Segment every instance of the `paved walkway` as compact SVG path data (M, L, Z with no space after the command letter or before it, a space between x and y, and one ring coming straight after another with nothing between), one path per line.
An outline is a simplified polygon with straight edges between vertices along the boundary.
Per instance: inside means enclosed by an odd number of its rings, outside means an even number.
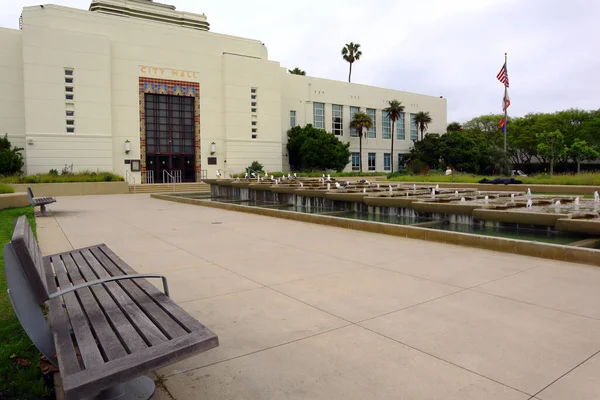
M600 399L600 268L354 231L156 200L144 195L62 197L52 208L54 217L38 218L38 233L44 254L104 242L140 272L166 273L174 300L218 334L222 346L159 371L169 395L162 389L155 398L184 400L209 399L363 399L527 400Z

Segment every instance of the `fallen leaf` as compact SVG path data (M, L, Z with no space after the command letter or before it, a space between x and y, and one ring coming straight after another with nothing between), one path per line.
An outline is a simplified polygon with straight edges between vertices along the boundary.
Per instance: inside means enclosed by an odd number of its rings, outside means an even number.
M42 356L39 361L38 365L44 375L51 374L51 373L58 372L58 368L53 364L44 356Z
M16 361L19 364L26 367L32 364L31 363L31 362L25 359L21 358L17 358Z
M12 359L16 357L16 354L13 354L9 357Z

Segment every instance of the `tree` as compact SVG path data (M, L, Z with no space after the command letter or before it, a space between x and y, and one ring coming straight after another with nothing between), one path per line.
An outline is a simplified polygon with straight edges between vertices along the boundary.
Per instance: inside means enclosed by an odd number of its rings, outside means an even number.
M421 133L421 140L423 140L424 135L424 131L428 128L428 124L432 122L432 119L429 113L430 112L421 112L423 111L416 113L414 117L414 120L418 127Z
M297 67L296 67L292 70L288 70L290 74L306 76L306 72L305 71L300 69Z
M405 107L400 104L402 103L396 100L392 100L388 102L390 106L382 111L386 112L388 117L391 122L391 151L390 155L391 163L390 168L391 166L391 172L394 172L394 167L393 169L394 161L394 151L395 129L394 129L396 121L400 118L401 113L403 113Z
M555 162L558 158L563 156L568 151L564 143L564 135L558 130L550 132L537 133L536 136L539 142L537 146L537 151L550 162L550 175L553 176Z
M466 172L477 173L480 171L480 149L475 140L467 136L461 132L451 131L441 136L439 142L438 151L444 165L449 166L460 171ZM427 134L427 137L432 136Z
M21 153L20 153L24 148L12 147L11 143L6 134L3 138L0 138L0 175L8 176L9 175L16 175L21 173L24 163L23 157Z
M438 169L440 165L441 154L440 149L440 135L431 133L427 135L422 141L416 141L406 157L407 164L412 164L420 162L424 163L429 169Z
M574 143L571 146L568 150L568 156L576 162L577 166L577 173L580 173L581 162L586 161L592 161L598 159L599 153L584 140L579 139L575 139Z
M359 158L360 156L359 165L359 171L362 172L362 139L365 134L365 130L370 129L373 125L372 120L369 115L359 110L354 116L350 123L350 128L356 130L359 136Z
M362 51L359 50L361 44L351 42L345 45L341 52L343 59L349 63L349 71L348 82L351 82L351 78L352 66L354 62L359 60L362 55Z
M341 142L335 135L322 129L315 128L309 124L304 127L297 126L288 131L288 142L287 146L291 170L300 170L304 171L323 170L333 169L339 172L343 170L349 162L350 154L348 149L351 144Z
M460 123L458 122L451 122L447 127L447 132L455 132L462 131L462 127Z

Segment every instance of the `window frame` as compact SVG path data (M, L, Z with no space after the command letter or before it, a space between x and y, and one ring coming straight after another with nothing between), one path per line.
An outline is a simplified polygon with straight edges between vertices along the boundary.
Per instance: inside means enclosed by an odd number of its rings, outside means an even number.
M342 136L343 134L343 105L336 104L332 104L332 132L337 136ZM336 116L336 111L338 114L338 116ZM336 119L340 120L336 122Z
M384 153L384 158L383 156L384 162L384 171L391 171L391 153Z
M392 138L391 129L391 121L387 112L383 110L382 111L382 138L385 139L390 139Z
M350 106L350 122L353 119L355 114L359 112L360 112L360 107L352 106ZM359 137L359 133L357 129L350 128L350 137ZM352 112L355 110L356 110L354 113Z
M359 171L360 169L360 153L358 152L352 152L351 155L351 170L354 171ZM356 164L353 162L357 161L357 163Z
M375 171L376 169L376 153L372 152L369 152L368 155L368 164L367 162L368 167L368 171ZM372 164L371 162L372 160Z
M377 117L377 110L372 108L368 108L366 109L367 115L371 116L372 122L372 126L371 128L367 130L367 138L377 138L376 134L377 120L376 115Z
M406 139L405 130L405 113L401 112L399 118L397 122L397 126L396 130L397 130L396 134L398 140L404 140Z
M290 110L289 117L289 119L290 129L294 128L297 126L296 123L296 110Z
M411 113L410 114L410 139L414 141L418 141L418 128L417 124L414 119L416 115L417 114ZM414 127L414 136L413 133L413 125Z
M315 102L313 102L313 127L320 129L325 129L325 103ZM322 106L320 116L322 120L317 125L317 107L318 105Z

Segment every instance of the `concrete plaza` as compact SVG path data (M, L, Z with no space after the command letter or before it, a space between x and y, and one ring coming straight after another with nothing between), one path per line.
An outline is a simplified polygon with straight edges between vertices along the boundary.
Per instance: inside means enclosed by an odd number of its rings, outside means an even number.
M104 242L137 271L167 274L173 299L218 335L221 346L158 371L162 383L156 399L365 399L526 400L599 399L600 395L600 268L342 229L151 199L148 195L115 195L107 196L61 197L51 208L52 216L37 219L39 240L44 255Z

